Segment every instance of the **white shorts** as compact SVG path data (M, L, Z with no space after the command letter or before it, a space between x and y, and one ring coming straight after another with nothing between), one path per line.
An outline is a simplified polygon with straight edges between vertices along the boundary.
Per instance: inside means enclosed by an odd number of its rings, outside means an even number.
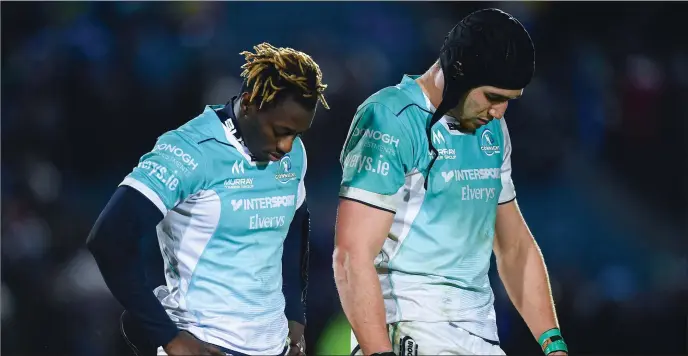
M468 332L451 322L400 322L387 325L395 354L402 356L441 355L506 355L497 343L489 341ZM351 336L352 353L355 349L355 355L363 355L352 331Z
M211 345L218 349L226 355L229 356L248 356L248 355L234 351L223 348L216 345ZM285 346L283 352L279 355L276 356L284 356L288 355L290 346L289 345L290 343L288 339ZM157 356L168 356L163 347L158 347L157 352ZM198 340L202 342L204 341Z

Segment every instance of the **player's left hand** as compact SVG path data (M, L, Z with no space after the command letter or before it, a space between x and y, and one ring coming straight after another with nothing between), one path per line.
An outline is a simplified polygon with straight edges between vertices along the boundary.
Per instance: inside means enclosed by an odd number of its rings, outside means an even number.
M306 346L304 334L305 326L295 321L288 321L289 332L289 336L290 342L289 349L286 356L306 356Z
M548 354L548 356L567 356L568 354L566 352L562 351L558 351Z
M306 356L305 351L306 347L305 346L305 340L303 336L301 336L300 340L297 342L292 341L289 346L289 349L287 353L287 356Z

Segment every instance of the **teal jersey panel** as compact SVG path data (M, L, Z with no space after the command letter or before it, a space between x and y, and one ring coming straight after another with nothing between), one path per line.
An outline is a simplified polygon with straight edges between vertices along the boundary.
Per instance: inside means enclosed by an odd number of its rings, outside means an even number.
M515 195L510 174L510 142L504 120L493 120L472 134L461 133L453 118L446 116L433 125L429 135L426 129L435 110L412 76L406 76L399 85L383 89L366 100L356 113L340 158L343 172L340 194L342 198L354 200L394 213L394 221L382 250L375 261L384 295L388 322L407 321L452 321L469 331L487 339L497 340L496 326L493 304L494 298L488 277L495 229L497 204L513 199ZM434 154L429 143L438 151L436 161L430 166Z

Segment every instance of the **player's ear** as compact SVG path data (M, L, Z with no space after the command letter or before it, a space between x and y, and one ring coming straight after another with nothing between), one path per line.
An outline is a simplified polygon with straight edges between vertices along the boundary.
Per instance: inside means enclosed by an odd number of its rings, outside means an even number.
M250 102L250 93L246 92L243 92L240 97L240 110L242 115L250 114L254 114L256 109L254 105Z

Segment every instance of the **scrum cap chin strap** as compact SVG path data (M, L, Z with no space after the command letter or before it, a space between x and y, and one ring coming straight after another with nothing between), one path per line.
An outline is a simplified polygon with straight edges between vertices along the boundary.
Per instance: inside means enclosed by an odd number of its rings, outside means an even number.
M487 85L503 89L521 89L529 84L534 72L534 48L531 38L521 23L512 16L498 9L485 9L471 13L459 22L448 34L441 49L439 58L444 78L443 99L425 129L433 156L428 171L428 175L439 153L431 142L431 129L449 110L457 106L464 95L474 88ZM430 176L425 182L426 190Z

